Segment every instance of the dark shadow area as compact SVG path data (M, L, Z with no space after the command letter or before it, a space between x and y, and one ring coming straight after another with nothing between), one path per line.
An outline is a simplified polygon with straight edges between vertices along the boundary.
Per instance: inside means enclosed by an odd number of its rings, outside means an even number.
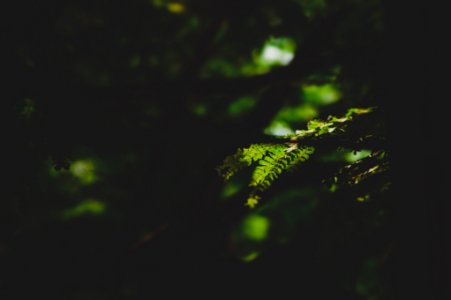
M398 118L406 108L395 108L397 99L419 93L398 87L398 74L408 62L402 60L404 47L396 44L399 27L392 21L397 8L378 0L267 0L227 1L159 0L107 1L80 0L76 1L25 1L14 3L5 13L4 71L8 75L2 107L7 131L3 166L5 190L0 203L0 299L54 298L59 299L149 299L161 293L209 296L226 295L238 297L277 294L277 298L369 300L401 299L406 287L401 278L409 278L410 257L405 256L416 233L429 240L425 251L414 252L432 259L417 261L431 272L416 281L438 291L445 285L445 249L441 239L445 225L439 213L444 210L443 170L432 163L433 157L399 147L401 128L409 130ZM258 143L277 143L306 129L318 132L312 143L316 151L294 171L284 173L262 192L262 200L253 208L246 206L255 172L247 167L225 182L216 170L229 154ZM425 193L437 201L413 202L411 216L402 214L408 197ZM424 210L426 227L415 226L416 216ZM408 82L414 69L427 74L420 64L406 68ZM363 113L346 124L350 108ZM421 109L415 117L420 124L427 113ZM425 173L438 174L426 181Z

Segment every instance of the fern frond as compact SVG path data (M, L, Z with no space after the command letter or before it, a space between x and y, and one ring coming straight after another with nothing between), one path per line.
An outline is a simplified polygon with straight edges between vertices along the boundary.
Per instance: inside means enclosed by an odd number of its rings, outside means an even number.
M325 135L332 135L337 132L343 132L349 122L353 120L357 116L367 114L373 111L373 108L350 108L344 117L338 118L333 116L329 116L325 121L315 119L308 122L307 125L307 130L296 130L295 134L290 136L292 141L296 141L307 138L312 137L319 137Z
M247 148L239 148L236 153L225 158L222 165L216 168L225 181L229 179L243 168L256 164L249 186L252 190L247 200L246 205L252 208L256 206L261 198L258 194L269 188L272 184L284 172L292 170L310 158L315 150L313 146L300 146L300 142L305 145L307 140L315 141L327 137L336 136L346 132L349 123L356 117L371 112L373 108L353 108L348 110L345 116L338 118L330 115L326 120L313 120L307 123L307 129L303 130L297 130L295 134L291 135L285 137L285 142L252 144Z
M314 147L304 147L298 148L297 144L292 144L289 148L285 145L280 145L272 151L263 159L259 161L259 165L255 168L250 185L260 191L266 190L282 173L291 169L301 163L307 160L314 150Z
M221 165L216 169L220 175L221 176L222 176L224 180L228 180L241 169L247 166L248 165L241 161L241 158L243 154L243 150L242 149L238 149L235 154L226 157Z
M268 152L274 151L276 145L272 144L252 144L247 148L243 149L243 154L241 159L245 162L250 166L252 163L257 162L263 158Z
M259 202L261 199L261 197L255 194L250 194L248 198L245 205L251 207L249 208L254 208Z
M233 175L246 166L250 166L254 163L260 160L269 152L274 150L274 144L253 144L246 148L242 149L240 148L232 155L225 158L221 166L218 167L217 170L222 177L226 180L230 179Z

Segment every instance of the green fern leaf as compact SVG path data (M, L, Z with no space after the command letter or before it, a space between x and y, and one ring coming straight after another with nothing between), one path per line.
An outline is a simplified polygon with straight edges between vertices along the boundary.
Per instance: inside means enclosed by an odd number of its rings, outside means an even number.
M340 118L330 116L325 120L312 120L308 122L306 130L298 130L292 135L287 136L288 141L284 143L269 143L253 144L246 148L241 148L234 154L225 158L222 165L217 168L218 172L226 181L243 168L256 164L249 186L253 189L247 200L246 205L253 208L258 203L261 198L258 194L266 190L284 173L294 169L309 159L316 149L310 146L299 146L300 140L304 141L309 139L313 140L330 136L336 136L344 132L347 128L349 122L353 120L355 116L369 113L374 109L370 108L353 108L348 110L345 116Z

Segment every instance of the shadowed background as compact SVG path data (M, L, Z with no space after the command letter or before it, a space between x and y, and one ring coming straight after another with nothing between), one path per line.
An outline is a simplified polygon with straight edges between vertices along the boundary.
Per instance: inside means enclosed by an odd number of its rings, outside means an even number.
M288 175L274 185L259 206L252 210L244 206L248 173L224 184L215 169L225 157L240 147L303 129L309 120L344 114L347 108L377 106L383 108L378 120L382 127L390 116L383 100L387 93L383 69L386 64L384 42L385 18L383 5L377 0L193 1L183 0L83 1L21 1L13 11L6 33L8 57L4 64L12 83L7 88L11 93L4 103L11 144L5 166L11 184L6 187L8 196L1 203L0 259L2 266L0 286L6 297L22 299L30 294L53 296L63 299L145 299L160 291L170 293L178 289L200 292L214 288L219 295L241 288L257 296L276 291L283 298L291 293L310 299L388 299L392 295L391 266L392 236L390 232L392 205L387 195L366 201L365 194L376 187L370 185L360 190L330 191L321 180L331 178L339 168L370 155L369 148L356 153L348 149L323 151L297 172Z

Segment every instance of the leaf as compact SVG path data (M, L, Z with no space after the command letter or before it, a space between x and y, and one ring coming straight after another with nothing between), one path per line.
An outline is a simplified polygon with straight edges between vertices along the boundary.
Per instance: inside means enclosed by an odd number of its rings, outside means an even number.
M248 199L247 200L245 205L251 207L249 208L254 208L258 203L260 201L261 197L257 195L250 195Z
M307 130L296 130L296 134L288 136L286 142L280 143L265 143L251 144L248 148L239 149L232 155L225 158L223 164L216 169L226 181L243 168L255 165L249 185L253 189L247 200L246 205L252 207L256 206L261 198L258 193L269 189L275 180L276 180L286 172L293 170L309 159L316 149L311 146L301 146L299 143L300 140L304 141L321 136L321 138L339 135L346 131L349 121L351 121L355 115L365 114L371 112L373 108L352 108L347 111L346 116L338 118L333 116L329 116L326 121L320 120L311 120L307 125Z

